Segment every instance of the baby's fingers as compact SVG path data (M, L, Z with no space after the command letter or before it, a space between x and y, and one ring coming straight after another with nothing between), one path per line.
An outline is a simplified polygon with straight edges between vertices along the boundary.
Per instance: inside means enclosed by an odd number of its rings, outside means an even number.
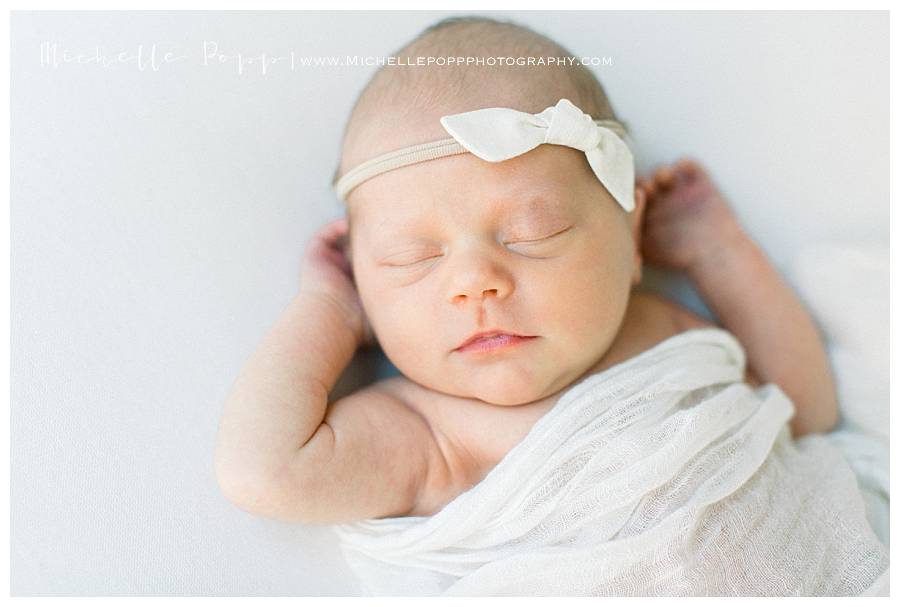
M642 191L646 199L647 198L652 197L655 189L652 182L646 178L642 177L637 180L636 186L638 190Z
M665 165L658 168L654 174L655 180L658 186L662 189L671 187L674 184L676 175L674 170L669 166Z
M680 175L685 182L690 182L700 176L702 170L699 163L690 158L685 157L680 159L676 162L676 166Z
M347 219L344 217L332 221L326 224L314 235L312 239L314 243L324 248L330 249L345 254L348 246L348 226Z
M346 236L348 229L347 217L341 217L326 224L315 234L314 238L329 243L336 243Z
M308 244L308 255L325 259L341 268L346 274L350 275L351 269L347 253L347 218L339 218L326 224L315 233Z
M675 169L668 165L664 165L657 168L646 177L639 178L637 183L639 188L643 190L647 198L652 198L654 195L668 191L675 186L678 180L678 176Z

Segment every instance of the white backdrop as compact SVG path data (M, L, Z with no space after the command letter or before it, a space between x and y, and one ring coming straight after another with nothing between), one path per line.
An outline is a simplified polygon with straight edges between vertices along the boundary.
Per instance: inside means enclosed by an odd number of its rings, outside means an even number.
M271 67L264 76L256 63L240 74L235 60L203 65L204 39L227 55L386 56L449 11L380 13L16 12L11 15L11 588L12 595L330 595L358 592L326 527L294 525L253 517L223 499L213 477L212 450L224 398L243 363L296 291L300 256L310 234L343 211L329 189L342 129L356 95L375 67ZM824 13L487 12L533 26L577 54L613 57L612 66L595 68L617 111L633 130L639 172L688 154L702 161L777 267L785 271L804 248L825 242L888 244L889 162L888 12ZM161 66L62 62L66 53L138 54L147 62L153 46L184 58ZM704 314L703 306L681 278L650 271L646 281ZM361 359L341 382L371 381ZM42 65L54 46L59 65Z

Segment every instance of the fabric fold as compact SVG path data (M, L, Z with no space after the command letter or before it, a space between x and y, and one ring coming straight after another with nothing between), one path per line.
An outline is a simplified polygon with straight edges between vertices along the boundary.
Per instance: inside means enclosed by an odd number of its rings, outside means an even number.
M868 524L856 478L839 451L818 434L792 440L787 423L795 412L791 400L773 383L754 389L743 382L747 354L732 334L720 328L700 328L671 337L642 353L574 384L483 479L432 516L372 519L334 526L346 558L370 594L380 595L781 596L858 595L870 590L888 567L888 553Z

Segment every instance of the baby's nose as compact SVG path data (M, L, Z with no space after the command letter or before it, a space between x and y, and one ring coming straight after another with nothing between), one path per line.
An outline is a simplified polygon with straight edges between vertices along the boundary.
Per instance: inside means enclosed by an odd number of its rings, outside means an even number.
M485 299L489 297L498 297L498 288L484 289L481 294L481 299ZM472 297L474 295L467 293L460 293L453 297L454 303L460 303Z
M447 299L454 304L460 304L471 299L482 301L488 298L503 299L507 297L514 291L515 285L512 273L506 263L503 251L492 243L483 245L478 243L464 249L459 249L447 258L445 268L447 284Z
M489 298L504 299L514 291L514 281L510 273L505 268L493 263L480 263L471 265L465 268L458 268L451 279L449 295L451 300L454 304L459 304L471 299L478 300L484 300Z

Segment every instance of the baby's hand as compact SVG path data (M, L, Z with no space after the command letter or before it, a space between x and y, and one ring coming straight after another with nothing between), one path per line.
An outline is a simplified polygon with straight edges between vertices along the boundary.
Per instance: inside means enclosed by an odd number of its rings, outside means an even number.
M340 218L325 225L313 236L304 254L302 262L300 292L315 297L321 297L335 305L347 320L347 325L357 337L357 343L369 348L377 343L365 313L352 277L352 268L346 253L347 239L347 218Z
M651 264L680 271L689 271L698 261L733 243L740 230L737 218L701 166L695 161L683 157L672 166L659 166L651 175L638 178L636 187L643 192L646 202L641 249L644 260Z

